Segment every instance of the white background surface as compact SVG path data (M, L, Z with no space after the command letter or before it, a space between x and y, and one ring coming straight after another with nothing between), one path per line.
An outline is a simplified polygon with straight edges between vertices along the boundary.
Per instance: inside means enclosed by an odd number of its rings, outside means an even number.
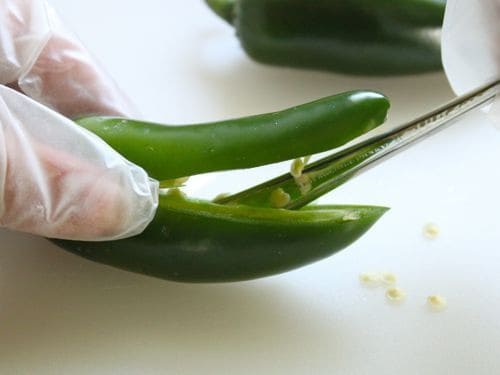
M330 202L386 205L393 208L366 236L346 250L326 260L287 274L250 282L219 285L189 285L158 280L102 266L64 252L40 238L0 230L0 373L31 374L125 374L270 373L297 374L311 373L340 374L491 374L500 372L500 359L497 348L500 341L500 260L499 249L500 133L482 114L476 114L355 179L322 200ZM393 105L388 127L434 107L453 96L442 73L413 77L380 79L342 76L264 67L249 61L240 49L231 29L208 11L201 0L88 1L84 2L51 1L139 106L146 119L170 123L200 122L276 110L348 89L367 88L381 90L391 98ZM274 166L262 172L248 171L213 177L195 179L189 191L199 196L213 196L216 192L234 190L281 171L287 166ZM359 272L389 270L396 273L409 297L400 307L385 303L384 289L365 289L358 284ZM431 314L424 305L427 294L442 293L450 301L447 311ZM422 227L430 221L437 223L442 233L433 242L423 237Z

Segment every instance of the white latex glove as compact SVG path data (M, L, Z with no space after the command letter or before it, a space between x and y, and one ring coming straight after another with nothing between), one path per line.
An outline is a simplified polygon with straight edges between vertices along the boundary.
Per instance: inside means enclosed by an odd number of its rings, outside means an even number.
M94 135L82 129L66 118L38 102L42 103L69 117L92 114L129 115L134 113L127 99L75 38L65 30L55 13L44 0L0 0L0 225L11 229L29 232L49 237L80 240L106 240L123 238L140 233L153 218L158 202L158 183L150 179L143 170L127 161ZM30 96L33 100L13 90L1 85L8 85Z
M445 70L453 90L459 95L468 92L494 80L500 78L500 0L447 0L442 36L442 57Z

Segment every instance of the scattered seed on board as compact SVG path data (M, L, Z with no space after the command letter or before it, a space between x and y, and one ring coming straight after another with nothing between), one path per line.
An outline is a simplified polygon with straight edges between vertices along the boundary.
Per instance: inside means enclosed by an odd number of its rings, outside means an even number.
M429 223L424 226L423 231L424 236L429 239L436 239L439 235L440 231L439 228L436 224L432 223Z
M391 302L397 303L401 302L406 298L406 294L401 288L395 287L390 287L392 288L387 289L386 294L385 293L387 299Z
M381 279L382 283L388 286L392 286L396 284L397 282L397 277L394 273L390 272L383 272L381 275Z
M436 311L443 311L447 306L447 300L443 297L440 295L432 295L427 298L427 303L431 310Z
M362 284L366 286L373 287L379 286L381 281L381 278L379 273L373 272L364 272L359 275L359 279Z
M389 286L389 287L386 291L385 295L388 301L392 303L400 303L406 299L406 293L403 289L394 286L397 282L397 276L391 272L364 272L359 274L359 280L362 285L369 287L377 287L382 285ZM439 312L445 310L448 304L446 299L440 295L431 295L427 297L427 305L432 311Z

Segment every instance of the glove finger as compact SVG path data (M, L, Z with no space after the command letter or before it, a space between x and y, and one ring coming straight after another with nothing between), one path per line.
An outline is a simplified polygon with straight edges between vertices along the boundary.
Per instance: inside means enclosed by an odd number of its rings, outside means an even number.
M0 86L0 225L13 229L50 237L88 241L117 239L132 236L141 232L153 218L158 202L158 183L149 179L145 172L122 157L101 140L64 117L10 89Z
M0 10L0 83L16 87L32 98L69 117L74 117L93 114L137 117L137 112L130 101L82 44L63 24L54 10L43 0L4 0Z

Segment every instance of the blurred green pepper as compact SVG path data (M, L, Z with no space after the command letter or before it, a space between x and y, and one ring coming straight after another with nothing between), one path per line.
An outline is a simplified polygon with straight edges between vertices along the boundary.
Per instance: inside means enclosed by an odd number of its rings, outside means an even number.
M249 56L262 63L291 67L333 71L350 74L369 75L389 75L419 73L441 69L441 60L439 38L439 31L442 24L446 0L206 0L207 4L219 15L234 26L242 46Z

